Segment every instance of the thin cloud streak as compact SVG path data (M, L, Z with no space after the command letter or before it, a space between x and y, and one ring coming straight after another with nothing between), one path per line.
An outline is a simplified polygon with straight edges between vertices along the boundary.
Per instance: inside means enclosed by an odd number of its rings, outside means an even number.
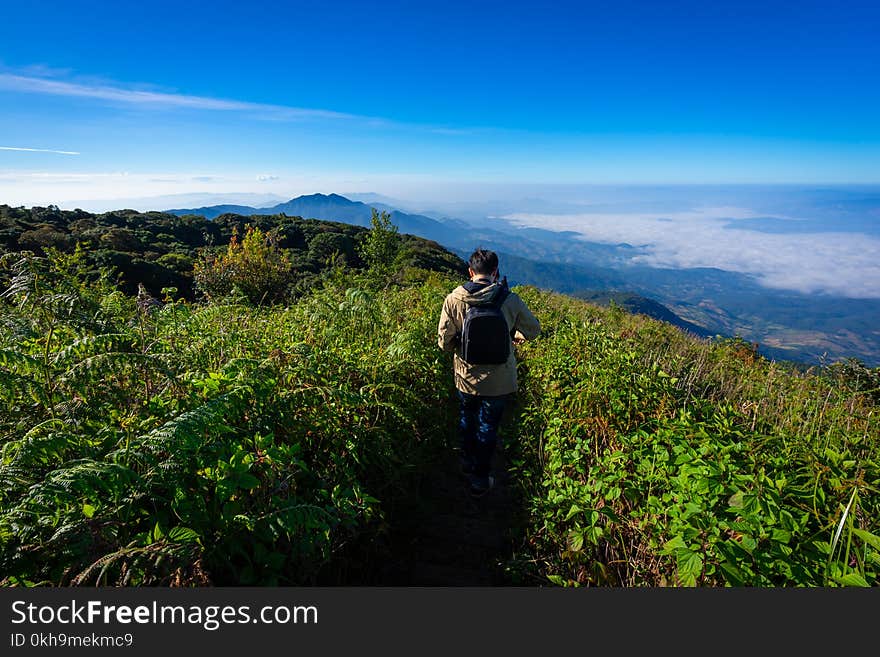
M0 150L5 151L37 152L42 153L49 153L65 155L80 155L80 152L49 149L18 147L0 146Z
M12 91L71 97L81 97L98 99L150 107L163 107L186 108L219 111L242 111L266 114L273 118L282 118L292 120L315 119L367 119L356 115L326 110L299 108L197 96L120 88L104 85L89 85L42 78L0 73L0 88Z
M104 84L88 84L0 72L0 90L79 98L87 98L127 104L145 108L172 108L230 112L244 112L265 120L297 121L312 120L325 120L358 122L373 127L413 128L450 136L471 134L472 130L437 126L405 123L382 118L323 109L305 108L190 95L132 89Z

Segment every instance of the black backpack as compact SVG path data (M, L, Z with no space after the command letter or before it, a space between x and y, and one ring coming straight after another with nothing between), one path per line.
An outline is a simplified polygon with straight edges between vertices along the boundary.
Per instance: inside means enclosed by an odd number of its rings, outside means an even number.
M490 305L470 305L465 315L461 337L461 354L464 361L470 364L501 364L506 362L509 356L511 347L510 329L501 310L502 305L510 293L509 288L503 284ZM469 284L465 284L465 288L472 292L480 288L469 289Z

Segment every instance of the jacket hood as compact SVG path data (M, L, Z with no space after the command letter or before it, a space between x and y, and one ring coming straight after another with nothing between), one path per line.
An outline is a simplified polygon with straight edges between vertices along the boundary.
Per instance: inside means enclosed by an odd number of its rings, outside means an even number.
M490 305L495 299L497 295L501 293L503 288L501 284L497 282L486 285L469 283L460 286L453 291L454 298L458 299L471 306L477 306Z

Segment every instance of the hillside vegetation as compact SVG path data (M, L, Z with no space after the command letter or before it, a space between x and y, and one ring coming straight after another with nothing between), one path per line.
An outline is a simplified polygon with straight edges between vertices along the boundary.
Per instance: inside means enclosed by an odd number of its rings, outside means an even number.
M283 251L274 264L283 266L283 277L276 277L273 293L277 300L301 294L319 283L330 257L354 269L365 267L360 244L369 232L367 228L338 222L309 219L281 214L248 216L226 213L212 219L194 215L178 216L168 213L124 210L95 214L80 210L61 210L54 206L25 208L0 205L0 253L30 251L40 255L48 248L71 254L78 244L84 253L81 267L87 267L95 277L100 269L109 269L122 291L134 295L142 284L149 294L160 297L163 288L174 287L179 295L188 300L196 299L194 272L199 263L224 254L232 239L243 240L248 226L257 229L266 235L271 247ZM434 242L411 235L400 235L399 265L466 274L464 263Z
M757 357L751 344L737 340L712 343L695 339L669 325L619 310L607 310L538 290L524 290L526 302L539 309L545 338L521 348L523 376L522 406L517 422L519 473L533 521L524 558L558 584L664 585L785 585L878 584L880 544L876 535L880 513L880 424L876 413L880 394L880 370L868 370L855 360L807 373Z
M454 408L450 358L436 347L437 318L445 294L461 280L458 260L436 272L415 266L392 227L378 220L357 242L351 260L330 254L304 287L294 284L277 304L245 294L246 284L291 255L265 232L244 228L240 242L194 254L207 275L196 287L230 276L229 292L188 299L172 288L156 297L119 288L83 249L42 247L39 254L12 252L0 257L0 499L0 574L2 585L234 585L359 584L388 556L387 536L398 505L453 444ZM516 288L542 322L542 337L519 347L521 393L502 431L522 511L513 558L507 566L512 584L628 586L877 586L880 569L879 372L852 361L805 373L760 359L746 342L703 342L665 323L533 288Z

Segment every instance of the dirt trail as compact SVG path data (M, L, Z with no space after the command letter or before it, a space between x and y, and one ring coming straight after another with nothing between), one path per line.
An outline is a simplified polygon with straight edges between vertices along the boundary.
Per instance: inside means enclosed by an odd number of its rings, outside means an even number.
M513 498L503 448L499 446L492 461L496 480L494 488L481 498L473 499L469 493L466 478L460 473L457 455L452 453L431 472L426 473L412 504L398 511L391 521L392 531L390 537L393 557L388 563L382 578L382 585L399 586L492 586L509 584L504 567L515 543L514 526L516 504Z

